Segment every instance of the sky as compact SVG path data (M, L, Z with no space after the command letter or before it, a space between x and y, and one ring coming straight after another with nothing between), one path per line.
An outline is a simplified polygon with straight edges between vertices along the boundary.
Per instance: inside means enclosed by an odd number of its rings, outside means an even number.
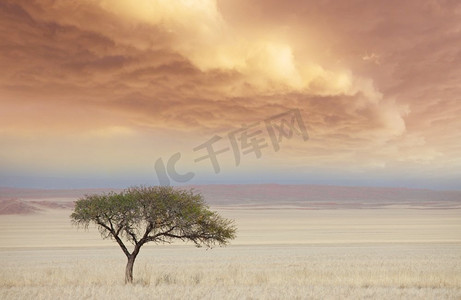
M58 0L16 1L2 0L0 6L0 186L47 188L118 187L141 184L277 183L408 187L438 189L461 189L461 2L446 0L371 1L257 0L136 0Z

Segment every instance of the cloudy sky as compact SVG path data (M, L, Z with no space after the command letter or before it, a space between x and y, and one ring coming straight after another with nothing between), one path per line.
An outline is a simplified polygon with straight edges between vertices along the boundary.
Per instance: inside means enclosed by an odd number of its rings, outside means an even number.
M0 186L65 187L125 186L135 184L158 184L161 177L172 184L231 183L300 183L395 186L443 189L461 189L461 2L453 0L368 1L234 0L136 0L36 0L2 0L0 6ZM301 136L303 124L310 139ZM212 162L213 156L220 167L218 172Z

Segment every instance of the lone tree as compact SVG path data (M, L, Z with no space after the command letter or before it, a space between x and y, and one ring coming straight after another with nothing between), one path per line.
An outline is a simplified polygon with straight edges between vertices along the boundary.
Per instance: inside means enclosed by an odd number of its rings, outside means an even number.
M170 243L174 240L191 241L198 247L205 246L210 248L216 245L226 245L228 241L234 238L236 230L232 220L224 219L215 212L210 211L201 194L195 193L191 190L183 190L164 187L134 187L126 189L119 193L112 192L105 194L88 195L76 201L74 211L70 216L73 224L87 228L91 222L96 224L103 238L110 238L116 241L128 259L125 275L125 283L133 283L133 266L136 258L142 246L148 242L161 243ZM134 247L131 253L123 241L129 241Z

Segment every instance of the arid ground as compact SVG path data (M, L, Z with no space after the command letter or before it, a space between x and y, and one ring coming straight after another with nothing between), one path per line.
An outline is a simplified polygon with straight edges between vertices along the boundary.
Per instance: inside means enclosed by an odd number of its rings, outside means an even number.
M416 200L373 207L356 204L333 203L318 205L282 205L278 203L223 203L211 206L225 217L234 219L238 227L238 237L227 248L199 249L190 244L150 245L142 249L134 269L135 285L124 285L125 256L113 241L101 239L96 228L91 227L88 231L71 227L69 216L75 195L36 193L19 195L16 190L17 198L2 199L4 214L0 215L0 299L138 299L143 298L166 299L355 299L359 298L378 299L461 299L461 210L457 201L451 200L441 207L440 203L427 201L423 205Z

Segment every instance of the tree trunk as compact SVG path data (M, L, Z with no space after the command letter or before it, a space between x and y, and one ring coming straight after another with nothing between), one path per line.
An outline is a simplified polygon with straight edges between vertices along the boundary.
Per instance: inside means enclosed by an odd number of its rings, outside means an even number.
M125 284L130 283L130 284L133 283L133 268L136 256L132 255L128 257L128 261L126 266L125 277Z

